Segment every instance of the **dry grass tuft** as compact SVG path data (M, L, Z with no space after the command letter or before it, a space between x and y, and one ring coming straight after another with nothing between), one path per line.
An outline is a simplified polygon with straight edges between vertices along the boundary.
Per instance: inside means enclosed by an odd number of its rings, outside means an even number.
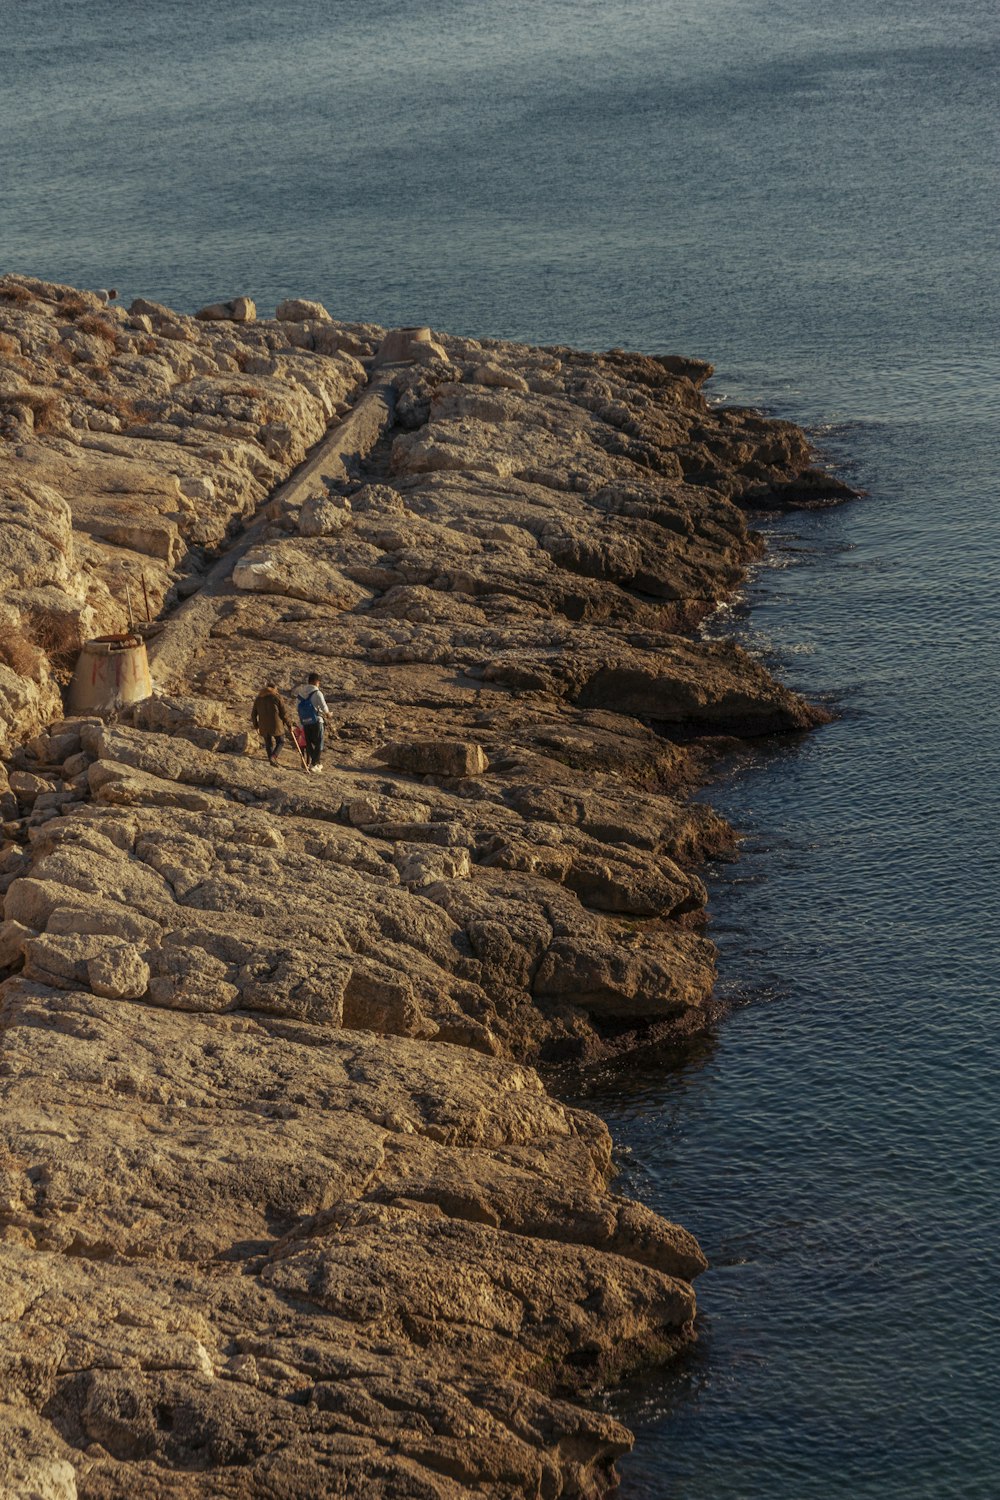
M0 363L8 370L14 369L31 378L36 378L36 368L32 360L24 356L20 342L16 337L0 332Z
M20 676L36 678L40 675L44 659L42 651L23 632L9 631L0 636L0 661Z
M15 399L22 404L27 405L32 412L34 421L34 428L37 433L51 430L58 425L57 420L62 411L62 402L59 396L52 392L32 391L16 393Z
M26 305L36 300L33 295L27 288L16 282L0 282L0 298L10 303L18 305Z
M62 400L56 393L26 388L0 394L0 412L14 419L15 424L23 422L25 410L30 411L35 432L44 432L56 428L63 409Z
M77 363L76 354L72 347L61 341L48 346L47 355L55 364L72 367Z
M79 330L89 333L102 339L114 350L117 345L117 330L112 322L96 313L90 313L78 318L76 325Z
M87 393L88 404L98 410L107 412L118 417L124 423L129 423L135 421L137 416L135 401L131 398L123 395Z
M62 297L57 305L59 312L72 320L90 311L90 304L78 295L72 293Z
M35 609L28 617L26 634L39 650L47 656L56 675L62 678L72 674L82 644L79 620L67 613L56 614L42 609Z

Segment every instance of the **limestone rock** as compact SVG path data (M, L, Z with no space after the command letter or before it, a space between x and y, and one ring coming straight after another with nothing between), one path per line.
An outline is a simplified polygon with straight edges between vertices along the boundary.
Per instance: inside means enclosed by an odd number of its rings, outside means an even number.
M438 849L423 847L406 849L405 845L394 857L403 884L415 890L434 884L440 880L468 879L471 872L469 853L467 848L444 848Z
M183 734L193 729L224 730L230 718L225 705L217 700L195 695L170 695L158 693L137 704L132 713L132 721L138 728L171 734Z
M7 969L16 964L23 956L27 940L34 936L32 930L16 920L9 919L0 923L0 969Z
M237 588L248 591L275 594L343 609L350 609L366 597L365 589L346 575L334 561L317 554L317 548L299 549L287 544L280 548L263 546L252 549L235 564L232 580Z
M706 403L699 361L542 348L335 322L318 303L283 301L274 320L241 321L233 304L188 318L140 298L125 315L71 289L24 277L0 277L0 746L14 758L1 786L0 923L0 1487L51 1497L361 1494L375 1499L607 1495L630 1434L587 1401L634 1365L670 1359L690 1343L701 1251L689 1233L614 1191L611 1140L600 1120L547 1094L533 1062L599 1059L634 1044L682 1040L703 1030L715 970L697 862L733 853L734 836L714 813L687 800L724 735L800 731L818 715L743 651L699 638L694 630L759 554L743 510L820 492L806 437L789 425ZM133 614L146 613L156 694L112 721L64 719L59 690L85 631L112 635L127 624L126 584ZM318 671L329 707L322 773L308 775L288 742L272 764L246 732L256 691L273 681L291 714L296 686Z
M68 1457L73 1450L54 1433L51 1425L38 1419L33 1412L16 1403L0 1405L0 1500L77 1500L76 1470Z
M238 323L250 323L256 320L256 306L253 300L245 295L223 302L211 304L200 309L195 315L201 321L230 321Z
M186 476L178 479L178 489L181 494L191 500L201 502L210 502L216 499L216 488L210 478L198 476Z
M332 317L320 302L297 298L283 299L277 306L275 316L279 322L296 323L313 321L329 323Z
M305 502L300 513L298 527L300 535L309 537L333 535L341 529L349 520L351 509L351 502L347 497L315 496Z
M59 710L55 678L69 670L84 638L121 631L128 622L127 586L134 616L158 612L177 580L173 570L197 571L201 548L216 548L290 470L364 381L364 370L353 356L333 344L323 353L291 349L278 324L257 323L250 299L241 298L209 311L222 316L211 320L184 318L149 300L135 299L127 315L88 294L30 278L0 278L0 459L10 448L6 429L20 432L18 461L3 468L0 519L7 547L0 565L0 750L6 751Z
M140 999L149 988L150 970L140 953L130 944L104 946L98 954L88 960L86 968L88 984L95 994L118 999Z
M554 938L540 966L535 981L535 993L539 998L570 999L594 1015L609 1018L636 1020L676 1016L708 999L713 978L711 945L697 935L681 931L670 936L653 935L630 946L613 947L592 932L582 929Z
M32 803L41 795L55 790L54 783L50 780L27 771L14 771L9 774L8 783L11 792L22 802L28 804Z
M396 769L419 775L429 775L450 778L477 776L485 773L489 765L487 757L481 746L475 743L452 740L429 740L401 742L388 745L379 752L380 758Z
M52 765L61 762L80 751L80 734L78 728L71 726L59 731L54 728L48 732L37 735L28 741L27 749L39 761Z
M430 329L426 327L405 327L390 330L381 342L376 353L375 362L377 366L401 363L417 362L422 364L435 359L447 362L448 357L445 349L435 341Z
M525 394L529 391L528 382L515 372L495 364L486 363L475 368L470 377L474 383L487 387L507 389Z

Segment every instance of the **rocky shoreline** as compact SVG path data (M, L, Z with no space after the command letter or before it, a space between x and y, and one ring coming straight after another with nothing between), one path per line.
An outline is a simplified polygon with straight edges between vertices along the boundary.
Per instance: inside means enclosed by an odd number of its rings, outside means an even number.
M319 304L290 300L264 321L245 297L189 317L140 299L126 311L65 286L0 277L0 717L3 923L0 927L0 1278L0 1493L53 1497L308 1496L605 1496L630 1435L585 1399L632 1368L674 1357L693 1338L693 1280L705 1262L691 1235L613 1192L610 1137L598 1119L550 1098L533 1067L704 1031L714 972L697 864L733 847L730 829L687 795L722 742L809 728L824 717L734 646L697 639L696 624L736 587L760 549L746 512L841 498L798 428L744 411L712 409L699 390L711 367L692 360L518 345L335 321ZM156 695L108 720L66 716L62 692L84 639L126 629L130 616L147 640ZM313 668L334 708L323 774L306 777L289 752L272 768L246 730L252 696L270 678L287 694Z

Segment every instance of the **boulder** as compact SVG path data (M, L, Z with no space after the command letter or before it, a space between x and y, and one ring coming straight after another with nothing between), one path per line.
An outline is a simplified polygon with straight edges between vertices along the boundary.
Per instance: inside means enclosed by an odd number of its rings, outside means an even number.
M144 298L140 297L135 299L129 304L128 311L130 318L145 317L154 321L159 320L173 320L178 316L166 306Z
M29 804L39 795L53 792L56 788L52 781L31 772L18 770L10 772L7 779L10 791L22 802Z
M451 779L483 775L488 770L489 761L481 746L473 742L448 739L425 739L393 742L379 750L379 757L395 769L418 775L427 775Z
M0 1407L0 1500L78 1500L76 1472L70 1459L71 1449L50 1427L18 1403L13 1406Z
M150 978L150 968L137 949L128 944L106 945L97 955L87 961L87 981L95 994L116 999L140 999L148 990Z
M205 476L184 476L178 478L178 488L181 495L195 502L210 503L215 500L217 491L215 485L211 479Z
M447 363L448 357L444 348L434 340L430 328L415 326L393 329L387 333L377 348L374 362L376 367L417 362L422 364L436 358Z
M658 363L666 370L673 374L690 381L698 388L714 374L714 366L706 361L678 355L657 356Z
M474 368L469 378L476 384L492 388L506 389L527 395L529 388L527 380L516 372L492 363L485 363Z
M632 945L612 942L606 934L582 926L575 931L555 938L547 951L535 978L535 994L540 998L569 1000L592 1015L618 1021L641 1022L678 1016L707 1002L714 982L714 949L704 939L684 931L662 936L654 934Z
M299 515L298 528L300 535L308 537L332 535L339 531L350 519L351 505L349 497L331 496L312 496L305 501Z
M235 564L232 577L235 587L246 592L282 595L342 609L350 609L366 597L365 589L346 576L333 560L300 543L268 543L251 549Z
M132 713L132 723L140 729L167 734L184 734L195 728L206 728L219 732L226 727L229 717L227 706L216 699L192 695L173 695L156 693L136 705Z
M0 970L11 967L20 961L24 955L26 942L35 935L32 930L16 920L9 919L0 923Z
M456 880L469 879L471 872L469 850L465 848L434 848L422 844L416 847L401 846L393 856L402 884L412 889L419 889L442 880Z
M276 321L289 323L318 322L328 323L332 321L330 314L324 306L317 301L297 298L288 298L277 304L275 315Z
M256 320L256 306L253 300L245 295L226 301L208 305L200 309L194 316L201 321L229 321L239 323L248 323Z

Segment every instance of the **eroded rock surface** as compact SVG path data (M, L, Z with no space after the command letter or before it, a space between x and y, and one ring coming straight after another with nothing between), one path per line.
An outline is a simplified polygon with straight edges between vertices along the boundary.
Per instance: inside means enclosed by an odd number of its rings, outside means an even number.
M136 621L158 613L185 576L198 575L240 524L290 472L364 383L365 371L354 355L333 349L321 359L293 343L299 325L200 321L140 299L127 310L89 293L24 277L0 277L0 523L4 539L0 572L0 752L11 749L26 722L56 716L59 706L56 677L65 671L84 637L127 628L129 597ZM236 298L227 317L249 313Z
M0 503L4 525L0 730L10 757L0 783L0 890L0 1283L0 1493L71 1497L181 1496L594 1497L607 1494L629 1434L582 1399L633 1366L670 1359L690 1342L700 1250L688 1232L613 1192L611 1140L599 1120L552 1099L530 1064L699 1031L714 975L697 864L733 845L725 824L687 797L710 737L801 731L820 716L737 648L698 640L691 628L736 586L757 550L744 507L833 490L796 428L706 405L697 361L532 348L336 322L320 304L290 299L265 321L240 297L189 318L142 300L123 313L71 289L11 276L0 280ZM63 719L58 686L74 641L123 626L124 584L160 617L149 643L157 695L114 722ZM322 774L307 776L289 746L273 767L246 732L253 694L270 680L286 695L314 669L333 707Z

